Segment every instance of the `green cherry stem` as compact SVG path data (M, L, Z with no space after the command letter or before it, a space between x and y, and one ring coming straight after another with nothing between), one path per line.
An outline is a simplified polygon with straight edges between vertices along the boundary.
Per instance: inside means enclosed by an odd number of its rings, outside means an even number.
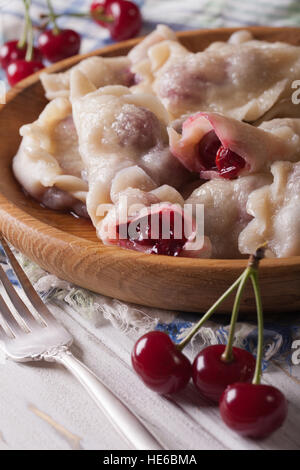
M241 298L246 284L249 278L251 278L255 295L258 320L258 328L259 332L258 345L258 350L256 366L256 370L254 378L259 383L261 372L261 361L263 345L263 320L261 298L258 279L258 268L260 260L264 258L266 246L264 245L256 250L255 254L251 255L249 259L247 268L243 272L237 279L219 298L209 309L181 342L175 346L180 352L188 344L201 327L210 317L224 300L237 288L237 290L231 317L230 330L227 345L221 359L225 362L231 362L233 358L232 349L233 347L235 327L239 311Z
M251 279L255 296L257 313L258 335L257 351L256 362L256 366L252 383L257 385L261 383L260 382L262 371L263 341L264 343L263 328L264 330L263 317L263 312L259 282L258 275L258 271L254 270L251 274Z
M244 272L237 291L232 311L231 318L230 329L227 344L224 352L222 355L222 360L225 362L231 362L233 359L233 355L232 351L234 339L235 328L237 320L240 307L240 303L243 292L246 284L252 272L252 268L248 266Z
M253 285L255 296L259 330L259 342L258 350L260 350L260 357L256 363L258 368L261 362L263 329L262 320L262 312L261 297L259 289L258 274L259 261L264 258L265 246L261 246L256 250L255 254L250 256L247 269L244 272L244 274L237 291L233 307L231 318L230 329L227 344L221 359L225 362L231 362L233 359L233 353L232 353L234 338L235 328L239 311L241 298L246 284L249 278L251 279ZM256 372L259 377L261 369Z
M56 17L57 19L58 15L55 15L54 10L52 5L51 0L47 0L47 4L49 11L49 15L48 15L50 19L53 24L53 34L57 35L58 33L59 35L60 31L58 27L56 21Z
M198 331L204 323L204 322L210 318L210 317L216 310L219 306L234 290L239 284L243 278L244 276L245 270L239 277L221 296L209 309L203 316L200 320L191 330L185 338L178 344L176 346L180 351L189 343L192 338Z
M31 2L30 0L24 1L25 7L25 11L27 27L27 48L25 58L26 61L31 61L33 57L33 27L30 15L30 10Z
M79 18L92 18L92 19L101 21L109 23L113 23L114 21L114 17L110 15L107 15L103 14L103 8L102 10L101 8L102 12L96 10L92 13L88 12L76 13L72 13L50 14L41 14L40 17L42 19L46 19L51 18L52 21L63 16L67 16Z

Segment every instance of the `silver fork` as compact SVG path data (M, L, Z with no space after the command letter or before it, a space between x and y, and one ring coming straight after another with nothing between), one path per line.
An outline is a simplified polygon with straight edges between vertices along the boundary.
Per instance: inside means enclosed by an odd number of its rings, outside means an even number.
M40 298L13 254L4 238L0 232L0 241L7 257L32 307L27 307L14 288L0 264L0 279L12 305L0 295L0 345L8 358L18 362L23 362L37 360L53 361L63 365L77 378L128 444L135 449L143 450L159 450L164 448L146 428L142 423L86 366L73 356L69 349L73 339L69 332L57 321Z

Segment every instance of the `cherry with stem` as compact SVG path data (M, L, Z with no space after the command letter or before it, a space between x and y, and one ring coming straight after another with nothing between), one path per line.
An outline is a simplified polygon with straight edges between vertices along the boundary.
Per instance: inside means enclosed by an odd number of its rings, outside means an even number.
M42 62L36 58L34 58L34 53L35 49L33 43L33 27L30 15L31 0L23 0L24 5L25 9L25 26L24 31L26 32L27 40L27 44L26 53L24 58L20 58L14 61L10 62L6 70L6 74L9 84L12 86L28 76L44 68L44 66Z
M62 13L58 14L55 14L52 8L52 12L48 14L40 14L40 18L48 21L44 25L45 27L49 22L66 15L71 17L80 18L87 18L87 19L91 18L106 28L107 23L111 23L115 20L112 15L105 15L104 12L105 11L104 6L101 5L100 2L93 2L89 12L69 12L66 14ZM107 3L109 2L104 2Z
M287 415L287 402L285 397L280 390L270 385L261 384L263 347L263 313L258 274L259 261L264 257L265 248L262 247L252 256L249 268L250 273L249 276L251 280L255 296L257 313L258 335L256 366L252 383L233 383L226 388L221 397L219 407L221 416L224 422L232 429L244 437L257 438L265 438L279 428L283 423Z
M228 385L234 382L251 382L254 374L255 364L255 358L251 353L244 349L233 347L235 329L242 295L247 281L251 274L251 268L248 266L236 282L238 285L232 311L229 335L227 345L219 344L215 345L211 345L201 350L199 354L194 358L192 376L194 384L203 396L212 401L218 403L221 396Z
M59 15L55 15L51 1L47 0L47 3L49 11L48 17L53 26L52 29L46 30L41 33L38 39L38 45L41 52L46 59L51 62L56 62L79 53L81 40L80 35L75 31L71 29L59 29L56 19Z
M131 357L133 367L146 386L159 393L164 394L170 394L178 391L185 387L190 379L192 372L191 364L187 357L182 353L182 349L187 345L203 324L216 310L220 305L238 286L243 277L243 273L213 305L180 343L175 345L167 334L160 331L152 331L144 335L135 343Z
M142 15L137 4L129 0L100 0L92 2L89 12L67 13L65 15L80 18L90 18L109 31L112 38L117 41L121 41L135 37L140 31L142 24ZM51 20L64 16L64 13L53 15L51 13L47 15L43 14L39 16L42 19Z
M23 0L25 14L24 25L22 34L19 40L11 40L4 43L0 48L0 61L2 68L7 69L10 63L20 59L25 59L27 48L27 37L29 33L30 27L29 16L30 0ZM42 60L42 56L38 48L33 47L33 53L35 60Z

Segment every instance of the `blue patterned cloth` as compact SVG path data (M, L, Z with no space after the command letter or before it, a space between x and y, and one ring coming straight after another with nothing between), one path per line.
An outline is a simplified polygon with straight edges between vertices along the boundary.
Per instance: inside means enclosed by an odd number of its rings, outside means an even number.
M272 359L282 364L291 370L293 366L292 357L294 350L292 346L294 342L300 338L300 320L298 314L284 314L282 318L273 316L266 318L264 325L264 345L263 370L267 368ZM226 344L229 332L228 315L218 315L214 317L214 322L210 321L201 328L200 333L200 341L203 346L210 344ZM243 348L255 355L256 355L258 333L255 315L242 322L238 322L236 326L236 334L235 345ZM199 320L199 315L183 314L179 314L176 318L169 323L158 323L156 329L168 333L175 343L179 343L182 338L186 335L188 330Z

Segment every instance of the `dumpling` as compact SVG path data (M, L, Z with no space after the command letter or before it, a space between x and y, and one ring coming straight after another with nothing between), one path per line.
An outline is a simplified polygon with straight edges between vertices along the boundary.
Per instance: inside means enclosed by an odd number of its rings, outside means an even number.
M83 164L78 149L78 140L72 117L72 110L69 100L62 98L57 98L48 104L35 122L22 126L19 132L23 138L18 151L13 160L13 170L16 177L26 192L49 208L61 210L70 210L84 217L88 217L85 205L88 186L82 177Z
M274 177L273 183L256 190L249 197L247 205L247 212L254 218L241 233L239 237L239 247L241 252L246 254L254 252L258 246L266 242L274 257L287 257L300 255L300 162L295 163L279 161L273 164L271 170Z
M141 44L135 47L128 55L132 62L131 70L135 73L137 85L133 85L132 92L141 92L156 93L154 80L170 65L193 55L188 49L178 42L174 32L162 25L159 25L156 30L144 39ZM210 50L223 48L230 44L240 44L252 38L251 32L243 31L238 31L231 36L228 42L213 42L206 50ZM131 60L136 58L136 53L140 47L144 54L138 56L138 60ZM170 111L170 116L173 120L178 115L174 116ZM187 111L183 114L189 114Z
M95 226L100 222L104 215L100 212L105 204L116 203L120 192L130 187L139 189L147 192L167 183L171 187L178 188L187 182L191 177L188 171L173 157L168 148L168 139L166 128L168 121L167 113L159 101L151 95L132 94L128 88L119 86L104 87L97 90L79 70L72 72L71 81L71 96L74 120L79 140L79 150L87 172L89 188L87 199L87 209Z
M57 97L68 97L70 90L70 74L73 69L79 70L86 75L96 88L108 85L118 84L128 86L132 85L134 82L134 77L130 70L130 62L127 56L122 57L105 58L101 57L91 57L83 60L65 72L57 73L50 73L43 72L40 76L41 81L44 88L47 99L51 100Z
M201 258L209 258L211 254L211 243L208 237L197 231L197 222L182 206L184 201L178 192L167 184L156 189L148 192L135 188L128 188L120 193L117 202L99 225L98 234L104 244L120 246L144 253Z
M251 32L247 30L240 30L231 34L231 35L227 41L216 41L210 44L205 50L214 50L223 48L228 46L235 45L239 45L246 42L253 40L253 36Z
M134 77L134 83L132 83L133 92L142 93L153 93L151 85L154 78L153 76L151 63L149 58L149 54L153 46L162 42L169 42L180 47L180 45L174 32L170 28L165 25L158 25L154 31L148 35L132 49L128 52L128 57L130 61L130 70Z
M135 75L135 80L136 84L133 85L132 90L133 92L142 93L140 92L156 93L154 84L156 75L162 69L170 62L175 62L181 58L191 54L188 50L175 39L167 39L149 48L144 59L132 65L131 70ZM175 117L169 112L171 119Z
M252 218L246 211L246 206L249 195L255 190L271 182L272 180L271 174L255 174L232 180L217 179L206 182L196 189L185 202L186 205L191 203L194 213L198 204L204 205L204 232L210 241L212 246L212 252L211 256L214 258L240 258L241 254L238 247L238 238L241 231L245 228Z
M74 120L79 138L79 149L87 172L89 188L87 199L87 209L97 231L99 238L106 244L117 245L142 251L175 256L182 256L184 252L191 256L210 256L210 242L205 239L197 240L197 246L189 247L196 237L193 229L186 237L155 240L151 237L147 238L139 233L137 241L128 236L123 243L119 236L118 228L123 224L127 228L132 222L139 224L144 217L152 217L153 211L184 220L184 215L181 206L184 202L180 194L175 188L181 186L189 180L190 175L169 152L166 128L168 121L167 115L162 105L152 95L132 94L128 88L117 86L106 87L96 90L86 77L78 71L73 71L71 78L71 96ZM147 214L142 213L142 209L147 209Z
M240 176L269 170L272 163L277 160L299 161L300 157L300 119L276 119L263 123L257 127L217 113L202 112L191 116L182 123L182 135L172 127L168 129L172 154L189 170L200 173L200 177L205 179L220 178L232 179Z
M136 64L142 61L148 57L148 51L150 47L165 40L169 40L177 42L176 34L169 27L165 25L159 24L153 32L149 34L128 53L128 57L129 57L131 64Z
M286 116L300 116L299 106L292 103L291 97L293 90L291 86L292 82L298 78L300 73L300 48L281 42L270 43L265 41L254 40L248 31L231 37L228 42L215 42L202 52L192 53L183 49L178 53L179 47L172 41L165 41L153 46L149 50L150 67L154 77L152 85L153 91L163 103L173 120L185 114L201 111L219 112L237 119L251 122L257 120L273 107L273 117L277 117L274 106L284 100L288 100L287 112Z

